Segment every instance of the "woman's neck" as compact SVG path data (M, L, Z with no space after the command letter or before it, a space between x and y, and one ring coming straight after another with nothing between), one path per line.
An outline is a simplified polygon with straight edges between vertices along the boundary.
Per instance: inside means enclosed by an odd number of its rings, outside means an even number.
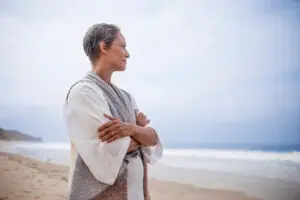
M102 65L102 66L98 64L97 66L94 66L92 71L98 75L102 80L108 84L112 83L111 82L112 72L113 71L109 70L109 68Z

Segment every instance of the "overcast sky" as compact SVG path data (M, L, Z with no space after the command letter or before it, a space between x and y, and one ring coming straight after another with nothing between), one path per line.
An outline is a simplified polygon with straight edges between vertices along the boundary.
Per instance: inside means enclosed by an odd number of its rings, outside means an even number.
M102 22L113 23L119 26L127 41L128 49L131 55L125 72L116 74L112 79L115 83L131 92L142 110L151 114L154 121L162 116L179 121L188 117L210 123L244 123L248 121L270 120L286 114L286 120L299 116L300 110L300 6L296 1L282 0L267 1L263 0L163 1L98 1L11 1L5 0L0 2L0 43L1 65L0 82L1 94L0 105L39 106L61 110L68 87L86 73L90 68L89 62L82 49L82 39L85 32L92 24ZM292 125L299 128L295 119Z

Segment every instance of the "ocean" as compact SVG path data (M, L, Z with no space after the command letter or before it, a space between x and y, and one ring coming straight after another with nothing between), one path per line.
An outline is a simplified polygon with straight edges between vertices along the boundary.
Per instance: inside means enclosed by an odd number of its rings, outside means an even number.
M300 153L297 149L285 150L278 150L240 149L236 148L228 149L217 148L213 149L207 148L168 148L164 150L164 157L155 165L150 167L150 177L162 180L167 180L192 184L196 186L211 188L218 188L239 190L264 199L269 199L288 200L289 195L295 195L300 192ZM70 160L69 144L63 143L50 143L0 142L0 151L21 154L28 157L59 164L68 165Z

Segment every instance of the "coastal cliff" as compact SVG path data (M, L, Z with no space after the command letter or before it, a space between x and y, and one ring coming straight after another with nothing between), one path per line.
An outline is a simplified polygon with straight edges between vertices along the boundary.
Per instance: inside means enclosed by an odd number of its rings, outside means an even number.
M37 137L34 137L30 135L14 130L6 130L2 128L0 128L0 140L11 141L26 141L39 142L43 142L41 138Z

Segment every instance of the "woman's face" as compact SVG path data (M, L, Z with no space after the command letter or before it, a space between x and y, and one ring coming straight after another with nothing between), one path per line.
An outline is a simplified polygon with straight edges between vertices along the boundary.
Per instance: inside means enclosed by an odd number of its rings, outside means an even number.
M112 43L111 47L108 50L107 48L105 59L113 69L111 70L114 71L124 71L126 68L127 58L129 58L129 54L127 50L126 49L126 43L125 39L121 33L119 32L116 37L116 38Z

